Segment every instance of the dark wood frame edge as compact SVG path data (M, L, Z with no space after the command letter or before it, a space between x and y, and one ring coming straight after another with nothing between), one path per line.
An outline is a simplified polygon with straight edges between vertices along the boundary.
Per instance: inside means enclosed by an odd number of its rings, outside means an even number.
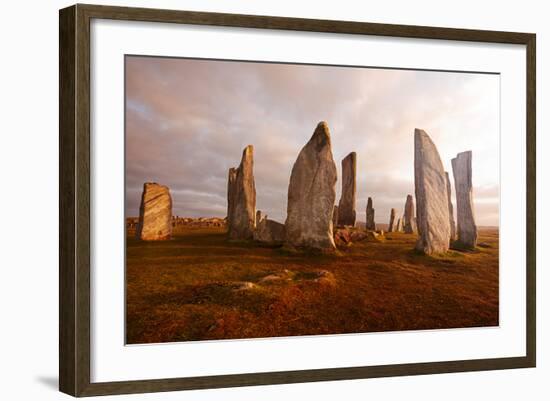
M87 396L183 390L352 379L519 368L536 367L536 34L505 32L323 20L135 8L78 4L61 10L59 16L59 56L60 60L59 83L60 164L59 177L59 222L60 226L59 243L59 387L62 392L75 396ZM354 34L415 38L519 44L526 46L527 112L527 236L526 285L527 295L526 356L520 357L324 369L164 379L90 383L90 144L90 72L89 68L90 22L92 18L221 26Z

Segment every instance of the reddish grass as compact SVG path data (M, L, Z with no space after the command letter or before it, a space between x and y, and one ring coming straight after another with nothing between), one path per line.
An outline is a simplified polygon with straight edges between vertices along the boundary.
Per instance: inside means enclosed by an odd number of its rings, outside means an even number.
M480 229L480 247L471 252L451 251L444 256L430 257L412 251L416 236L398 233L388 234L385 242L359 242L340 250L336 255L288 254L277 248L268 248L249 243L228 243L223 228L178 228L172 241L141 242L127 235L127 344L198 340L267 337L488 326L498 325L498 230ZM282 279L262 280L268 275L279 275ZM242 289L243 283L250 283Z

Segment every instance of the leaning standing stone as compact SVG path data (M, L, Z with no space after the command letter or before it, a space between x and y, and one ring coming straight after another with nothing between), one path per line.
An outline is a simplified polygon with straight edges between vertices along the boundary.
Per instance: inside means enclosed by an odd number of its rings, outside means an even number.
M256 203L256 193L253 172L253 145L248 145L243 151L241 162L238 168L233 168L229 169L228 182L228 236L230 240L245 240L252 239L255 226L256 213L255 209Z
M450 235L450 240L451 242L456 240L456 227L454 219L454 210L452 202L452 197L451 186L448 172L445 172L446 183L447 189L448 203L449 211Z
M165 240L170 239L172 232L172 226L171 222L172 216L172 201L169 189L167 186L160 185L156 183L145 183L143 189L140 207L140 213L138 223L136 230L136 235L137 239L149 241L158 240Z
M423 130L415 129L414 143L415 147L414 159L415 171L415 188L417 215L417 223L419 234L416 249L427 254L440 253L446 252L449 248L450 236L449 212L445 174L440 156L433 142Z
M332 153L329 129L326 122L320 122L310 140L302 149L292 169L289 185L288 194L286 229L286 247L300 247L325 250L335 250L332 222L335 198L336 194L335 187L337 179L337 172Z
M412 195L408 194L406 200L403 219L403 229L405 233L412 234L417 232L416 221L415 217L414 202Z
M455 185L457 204L457 237L459 245L466 248L473 249L477 243L477 227L475 221L473 202L472 175L472 151L466 151L458 154L456 158L452 159L452 165Z
M355 226L356 218L356 152L351 152L341 161L342 171L342 192L338 207L338 226Z
M373 207L373 202L371 197L368 198L368 199L366 211L366 229L368 230L372 230L372 231L376 230L375 217L375 210Z

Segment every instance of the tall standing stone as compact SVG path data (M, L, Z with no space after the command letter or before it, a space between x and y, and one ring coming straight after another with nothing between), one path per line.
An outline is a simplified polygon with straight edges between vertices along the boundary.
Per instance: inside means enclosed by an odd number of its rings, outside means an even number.
M412 195L407 195L404 211L403 222L403 230L405 233L412 234L417 232L414 201Z
M449 248L450 238L450 223L446 180L442 161L436 147L428 135L423 130L415 129L414 145L415 149L414 157L415 173L415 188L417 216L417 223L419 234L416 249L427 254L440 253L446 252Z
M368 200L366 210L366 229L369 230L375 231L376 230L375 217L375 210L373 207L373 202L371 197L369 197Z
M356 218L356 152L351 152L341 161L342 171L342 192L338 207L338 226L355 226Z
M467 151L458 154L456 158L452 159L452 164L455 186L457 206L457 239L461 247L470 248L474 248L477 243L477 227L475 221L473 202L472 169L472 151Z
M248 145L243 151L241 162L238 168L233 168L229 169L228 180L228 218L227 222L228 228L228 236L230 240L245 240L252 239L255 226L256 202L256 193L253 172L253 145Z
M397 227L397 216L396 211L393 207L390 212L390 219L388 227L388 232L395 232Z
M309 141L302 149L292 169L288 191L287 216L285 225L286 229L286 240L285 245L289 247L301 247L325 250L331 250L335 249L332 220L336 195L335 187L337 179L337 169L332 154L330 132L326 122L320 122Z
M137 239L149 241L158 240L165 240L170 239L172 232L172 201L169 189L168 187L155 183L145 183L143 187L138 224L136 230L136 235Z
M448 172L445 172L447 190L447 194L449 211L450 234L450 240L451 242L456 240L456 227L454 217L454 210L452 202L452 194L450 181Z

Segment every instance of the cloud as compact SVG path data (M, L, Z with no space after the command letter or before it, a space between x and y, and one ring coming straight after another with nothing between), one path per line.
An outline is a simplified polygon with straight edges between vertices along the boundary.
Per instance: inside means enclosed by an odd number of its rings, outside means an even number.
M499 148L499 79L497 75L258 63L252 62L234 62L130 56L126 58L126 205L128 215L137 215L142 186L145 181L155 181L170 186L174 202L174 213L183 216L225 216L227 169L239 165L242 149L249 144L254 145L257 207L280 222L286 218L286 197L291 168L300 150L309 139L318 121L327 120L331 131L334 157L340 174L340 160L353 150L358 154L358 217L363 221L367 197L372 195L379 222L386 222L392 207L402 210L407 194L414 194L413 147L413 128L425 128L437 145L446 169L452 174L450 159L463 150L473 150L473 176L476 213L480 225L498 224Z

